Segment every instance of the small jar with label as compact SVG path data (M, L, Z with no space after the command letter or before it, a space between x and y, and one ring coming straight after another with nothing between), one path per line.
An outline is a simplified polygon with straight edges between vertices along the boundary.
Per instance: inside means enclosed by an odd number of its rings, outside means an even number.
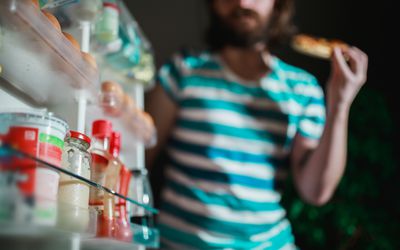
M60 178L58 194L58 226L63 229L75 232L87 232L90 218L88 206L89 204L89 191L90 189L88 184L72 176L68 175L62 173ZM74 131L70 131L70 133L65 140L65 144L62 157L62 168L74 174L90 180L91 162L91 156L88 151L91 141L89 137L81 133Z

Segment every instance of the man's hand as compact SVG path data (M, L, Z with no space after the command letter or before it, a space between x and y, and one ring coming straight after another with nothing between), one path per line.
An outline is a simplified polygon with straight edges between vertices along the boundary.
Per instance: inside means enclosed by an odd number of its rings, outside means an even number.
M368 59L366 54L357 48L350 48L347 52L342 52L341 49L335 48L332 60L332 69L327 88L327 118L323 134L319 142L313 143L299 135L295 136L294 145L292 151L292 163L296 186L301 196L306 201L315 205L323 205L331 198L345 170L347 153L347 133L348 117L351 104L360 89L366 81ZM348 57L348 62L344 59Z
M367 77L368 57L363 51L355 47L350 47L347 51L343 51L339 48L335 48L332 58L331 72L327 87L327 94L328 108L344 107L348 109L359 91L366 81ZM348 64L345 60L346 56L348 59Z

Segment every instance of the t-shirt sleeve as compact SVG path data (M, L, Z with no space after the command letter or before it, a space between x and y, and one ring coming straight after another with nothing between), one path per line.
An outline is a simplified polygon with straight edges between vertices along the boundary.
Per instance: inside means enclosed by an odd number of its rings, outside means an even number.
M182 81L182 73L180 67L180 61L178 56L174 56L173 58L161 67L158 73L157 77L157 81L162 87L168 95L174 102L178 103L180 99L181 94L180 96Z
M312 77L309 84L307 84L306 93L306 99L302 114L300 117L299 122L298 132L304 137L317 140L320 139L323 132L326 120L326 113L324 93L321 87L318 83L316 79Z

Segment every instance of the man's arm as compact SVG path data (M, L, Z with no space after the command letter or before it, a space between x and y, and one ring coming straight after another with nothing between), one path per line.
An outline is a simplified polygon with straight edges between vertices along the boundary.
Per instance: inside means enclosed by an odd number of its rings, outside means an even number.
M323 205L331 198L340 180L343 175L346 164L347 150L347 131L349 111L351 104L359 90L366 81L366 76L368 60L367 56L363 52L356 48L352 48L346 53L349 58L349 64L347 64L342 53L339 49L335 50L332 60L332 66L331 75L327 87L327 117L326 122L322 136L319 141L314 141L297 134L295 138L292 150L292 168L296 187L303 199L308 202L315 205Z
M178 110L176 105L166 93L162 87L158 83L155 88L148 94L146 96L146 111L150 113L154 120L157 131L157 144L152 148L146 151L146 167L151 168L160 152L165 145L167 141L171 131L175 123L176 115Z

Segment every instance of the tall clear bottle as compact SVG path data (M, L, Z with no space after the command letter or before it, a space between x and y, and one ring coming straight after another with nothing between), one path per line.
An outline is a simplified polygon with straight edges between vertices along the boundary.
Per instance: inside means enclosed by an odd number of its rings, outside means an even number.
M93 122L92 129L92 146L90 150L92 158L91 180L103 186L105 185L106 177L106 171L109 164L109 159L112 157L109 153L109 148L112 131L112 125L110 121L104 120L97 120ZM92 187L91 186L90 191L89 205L93 207L100 213L102 213L104 208L104 191L98 188Z
M111 157L108 162L108 166L105 173L105 182L104 186L111 190L117 190L117 185L119 177L121 166L122 168L122 163L119 158L120 149L121 145L121 137L120 133L116 132L112 132L110 139L109 153ZM104 193L104 210L100 217L99 215L98 228L98 232L97 236L102 237L114 237L116 228L115 213L115 199L114 195L109 193Z
M133 223L132 227L133 231L133 241L143 246L155 248L159 247L159 234L158 230L154 227L154 218L151 212L142 207L137 206L132 204L129 210L130 219L131 223ZM147 170L143 168L144 169L136 169L132 171L132 178L129 193L129 197L149 207L153 207L153 196L148 176Z

